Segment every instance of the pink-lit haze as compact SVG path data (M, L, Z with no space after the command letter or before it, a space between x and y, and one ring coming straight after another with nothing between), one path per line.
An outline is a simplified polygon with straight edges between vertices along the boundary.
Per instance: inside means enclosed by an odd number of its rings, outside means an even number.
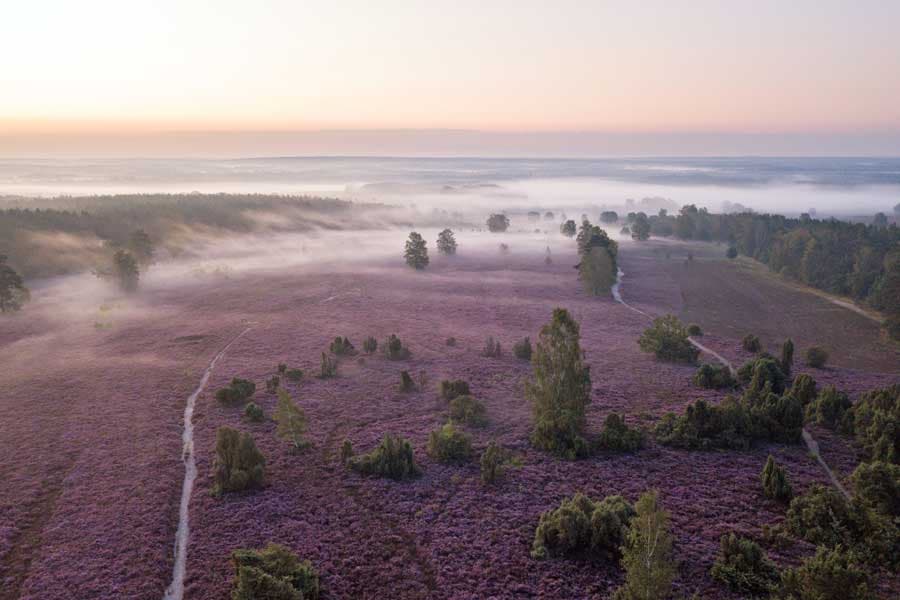
M566 1L372 1L31 0L5 3L0 24L0 156L85 155L410 154L610 154L807 153L900 154L900 1L650 1L636 2Z

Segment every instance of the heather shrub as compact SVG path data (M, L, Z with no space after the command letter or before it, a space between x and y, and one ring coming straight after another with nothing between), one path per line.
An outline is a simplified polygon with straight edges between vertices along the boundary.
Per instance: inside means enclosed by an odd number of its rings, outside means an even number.
M818 346L814 346L807 349L805 357L806 359L806 365L813 368L823 368L827 363L829 356L828 352L824 349Z
M378 476L397 480L410 479L418 476L420 472L415 462L412 448L408 440L386 433L378 447L369 453L352 457L347 464L354 470L362 474Z
M489 336L485 342L485 346L482 352L482 356L496 358L501 356L501 346L499 341L495 341L493 337Z
M265 475L265 458L257 448L253 437L247 434L228 427L221 427L217 429L215 455L213 470L213 485L211 490L214 495L262 487Z
M373 354L377 349L378 344L376 339L370 336L364 339L362 347L363 347L363 351L367 354Z
M395 334L391 334L384 344L384 349L386 357L391 360L403 360L407 359L411 356L411 352L405 347L403 345L400 339Z
M451 347L455 347L457 342L455 338L451 336L447 338L445 342L446 346Z
M687 326L687 332L689 336L702 336L703 334L701 327L697 323L693 323Z
M846 432L853 434L870 460L896 463L900 462L900 383L889 387L873 390L862 395L859 400L844 417L842 427Z
M236 404L245 401L255 393L256 388L255 384L251 381L239 378L233 378L228 386L217 390L215 394L216 399L224 403L231 404Z
M731 533L723 536L720 541L720 551L710 572L713 578L722 582L735 591L756 595L760 595L773 591L779 579L779 574L777 568L769 559L763 550L755 541Z
M430 432L427 450L428 455L435 460L442 463L457 463L469 461L472 455L471 438L463 432L457 429L452 422L448 422L438 429Z
M697 370L692 380L695 385L705 388L710 389L733 388L736 384L729 368L725 365L703 363Z
M617 452L634 452L643 447L644 443L644 435L642 431L628 427L623 418L616 413L611 413L606 418L604 422L603 428L595 444L599 450Z
M770 454L760 476L764 496L782 502L789 502L794 494L786 472L784 468L777 465L773 457Z
M786 377L790 377L793 366L794 345L792 340L789 338L783 343L781 352L780 365L782 371Z
M490 485L495 483L502 478L508 465L512 463L512 457L510 452L492 440L483 453L480 459L480 470L483 483Z
M762 350L762 346L760 341L758 337L752 334L748 334L743 338L742 343L742 348L746 351L752 353L758 353Z
M675 362L695 363L700 351L692 345L688 339L688 334L686 329L674 315L667 315L655 319L652 326L644 331L639 340L639 345L642 351L652 353L660 360Z
M294 368L292 369L287 369L284 373L284 379L295 382L302 380L304 373L301 369Z
M354 454L352 443L349 439L344 439L340 451L340 460L342 465L346 466L349 461L353 458Z
M799 374L794 378L789 394L798 400L804 407L814 400L818 394L816 383L812 377L806 374Z
M293 401L286 389L279 389L276 408L272 418L277 424L277 434L280 438L288 440L295 450L301 450L309 446L309 442L304 437L307 426L305 412Z
M850 400L846 393L839 391L833 386L828 386L821 390L816 399L807 406L806 411L807 418L814 421L818 424L834 429L841 425L852 405Z
M850 478L856 497L863 503L877 512L895 518L900 517L900 465L878 461L870 463L860 463L854 471Z
M617 600L662 600L669 596L676 568L672 555L673 540L669 528L669 514L659 506L657 491L649 491L644 493L635 505L635 515L632 519L623 547L622 563L626 572L625 583L615 593L613 597Z
M469 385L466 381L457 379L458 380L442 380L439 389L441 398L448 401L460 396L471 394Z
M450 400L449 407L449 415L451 420L471 426L479 427L486 425L487 421L486 414L486 409L483 403L469 395L459 395Z
M840 546L830 549L820 546L813 557L808 558L797 568L790 568L782 572L780 586L775 597L787 600L870 600L872 596L869 590L867 570L859 567L849 553Z
M232 600L318 600L320 592L319 576L308 560L302 561L286 547L270 542L266 547L260 550L246 549L235 550L232 554L232 559L235 569L235 575L231 596Z
M762 355L747 362L739 368L737 372L738 380L745 385L749 384L754 390L759 391L767 384L770 384L772 393L781 393L785 390L786 384L786 378L778 362L769 355Z
M280 383L280 378L278 375L274 375L266 380L266 392L270 394L274 394L279 387Z
M410 232L409 238L406 242L404 256L407 265L417 270L423 270L428 266L429 262L427 244L420 234L416 232Z
M591 392L589 366L583 363L584 356L579 343L580 335L579 325L565 309L556 308L551 319L541 330L532 361L534 375L525 382L526 397L531 402L534 426L531 437L532 443L537 447L570 458L585 456L588 448L583 436L585 421L585 408L591 399Z
M620 496L609 496L599 503L580 493L569 499L564 499L558 508L547 511L542 514L536 530L531 552L533 558L540 559L552 556L595 555L610 557L617 556L626 534L630 522L635 513L634 508Z
M530 360L532 355L532 348L529 337L526 337L522 340L514 344L513 349L513 353L516 358L524 360Z
M245 405L244 411L244 415L249 421L254 422L259 422L263 421L264 417L264 411L260 406L253 402L250 402Z
M347 337L337 336L331 344L329 350L334 354L338 356L350 356L356 354L356 351L353 345Z
M323 352L321 355L320 370L318 377L321 379L333 378L337 376L337 368L338 364L336 360L332 358Z

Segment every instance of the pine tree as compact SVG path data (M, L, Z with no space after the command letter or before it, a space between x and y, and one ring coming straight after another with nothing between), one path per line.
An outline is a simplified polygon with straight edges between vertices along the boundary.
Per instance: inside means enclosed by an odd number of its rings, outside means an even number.
M429 264L429 260L426 242L418 232L411 232L407 241L404 254L407 265L415 269L420 270L424 269Z
M783 502L788 502L792 496L792 488L790 484L785 470L781 467L777 465L773 457L769 455L766 463L760 475L763 491L766 497Z

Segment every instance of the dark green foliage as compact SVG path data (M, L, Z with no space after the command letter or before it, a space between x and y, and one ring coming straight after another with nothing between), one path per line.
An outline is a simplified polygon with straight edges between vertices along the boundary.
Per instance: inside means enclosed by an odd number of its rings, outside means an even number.
M654 319L652 326L644 331L639 340L639 345L642 351L654 354L658 359L673 362L683 362L691 364L695 363L700 351L692 345L688 339L688 334L686 329L680 321L672 314Z
M411 352L405 347L403 345L401 341L395 334L391 334L385 342L383 346L386 357L391 360L403 360L407 359L411 356Z
M120 249L115 252L112 259L112 271L111 276L116 282L121 290L128 293L135 292L138 287L139 278L140 274L137 262L134 257L130 252Z
M560 225L560 233L568 237L574 237L576 234L577 226L574 220L567 220Z
M617 275L616 261L606 248L596 247L590 249L583 256L578 266L580 279L587 293L594 296L601 296L608 295L611 288L615 283Z
M862 446L870 460L896 463L900 462L900 383L886 388L873 390L862 395L843 420L842 427L845 431L854 435L858 443Z
M822 348L817 346L814 346L807 349L805 357L807 366L820 369L824 367L828 361L829 355L827 351Z
M737 372L738 380L751 388L756 392L762 390L766 385L770 386L772 392L779 394L785 390L787 380L778 362L766 353L747 362L739 368Z
M705 450L714 448L747 449L750 443L749 433L751 429L749 415L739 402L729 397L718 405L712 405L701 399L687 406L683 415L667 413L657 425L654 433L658 441L662 444L681 448Z
M386 433L378 447L369 453L353 457L347 463L351 469L365 475L379 476L396 480L410 479L419 476L420 472L414 461L413 451L409 442L402 438Z
M232 600L318 600L320 593L319 576L309 561L302 561L286 547L271 542L263 550L239 549L232 552L232 559L235 569L235 576L231 596Z
M759 545L754 541L731 533L723 536L720 541L720 552L710 572L713 578L725 583L728 587L735 591L756 595L760 595L773 591L779 579L779 574L777 569Z
M372 354L377 351L378 344L376 339L370 336L364 339L362 347L365 354Z
M870 463L860 463L854 471L850 479L857 497L862 502L877 512L895 518L900 517L900 465L877 461Z
M244 414L245 418L252 422L261 422L264 418L264 411L260 406L253 402L250 402L245 405Z
M444 229L438 234L437 245L438 250L441 254L448 255L455 255L457 251L457 243L455 240L452 230L448 229Z
M541 516L536 530L531 552L533 558L540 559L552 556L565 556L592 555L610 558L618 556L620 547L624 541L631 520L635 513L634 508L620 496L608 496L599 503L580 493L569 499L564 499L558 508L544 512Z
M406 242L404 256L407 265L417 270L423 270L428 266L429 262L427 244L420 234L416 232L410 232L409 238Z
M708 389L714 389L733 388L736 384L729 368L727 365L703 363L698 369L692 379L693 383L700 387Z
M748 334L743 338L742 343L742 347L745 351L753 353L758 353L761 351L762 347L761 343L758 337L752 334Z
M254 394L256 389L255 383L251 381L239 378L233 378L228 386L220 389L216 391L215 398L221 402L229 404L237 404L246 400Z
M810 376L806 374L800 374L795 377L791 387L788 393L799 401L805 407L817 397L818 393L815 380Z
M687 326L687 332L689 336L702 336L703 334L701 327L697 323L693 323Z
M351 356L356 354L356 351L353 345L347 337L337 336L330 345L330 351L334 354L340 356Z
M284 373L284 378L290 381L296 382L301 380L304 376L304 372L300 369L293 368L295 369L286 369Z
M632 240L643 241L649 239L651 231L651 225L647 215L642 212L638 212L631 223L630 228Z
M614 211L603 211L600 216L600 220L605 223L615 223L618 219L618 214Z
M495 483L502 478L508 465L512 462L512 456L510 452L492 440L483 453L480 459L480 469L482 481L486 484L490 485Z
M451 347L455 347L457 342L455 337L448 337L445 341L446 346Z
M760 476L761 482L764 495L771 499L786 503L790 501L793 495L793 491L785 469L777 464L770 454Z
M217 495L225 493L261 487L265 476L265 459L257 448L253 437L228 427L221 427L217 430L216 441L216 455L213 468L213 479L212 494Z
M270 394L276 393L279 387L280 383L280 378L278 375L274 375L266 380L266 392Z
M28 290L25 286L22 278L13 268L6 264L7 256L0 254L0 312L12 312L20 310L25 303L30 299L30 294Z
M463 380L442 380L440 384L440 394L442 399L447 400L451 400L459 396L466 395L470 395L470 388L467 382Z
M320 371L318 377L321 379L326 379L336 377L338 364L336 360L324 352L321 354Z
M470 461L472 455L471 438L463 432L457 429L452 422L448 422L438 429L430 432L427 450L428 455L435 460L442 463L458 463Z
M632 518L623 549L622 564L626 571L625 583L614 594L614 600L663 600L669 597L672 581L676 573L676 566L672 554L673 539L669 529L669 517L667 512L660 507L657 491L649 491L644 493L635 505L636 515Z
M451 399L449 405L449 416L453 421L476 427L484 426L487 422L486 409L483 403L469 395L459 395Z
M604 422L603 428L597 440L596 445L599 450L615 452L634 452L643 447L644 443L644 433L640 430L631 428L627 425L622 417L616 413L611 413L606 418Z
M785 375L785 377L790 377L793 366L794 345L791 339L787 339L782 346L781 357L779 363L782 371Z
M520 342L516 342L513 347L513 353L516 358L530 361L532 354L532 346L528 337L523 338Z
M500 357L502 352L500 343L491 336L489 336L486 340L484 348L482 352L482 356L494 358Z
M505 232L509 226L509 219L503 214L491 214L486 221L486 224L490 232Z
M846 393L839 391L833 386L828 386L821 390L816 399L807 406L806 411L806 415L808 419L813 420L818 424L834 429L841 425L852 405L850 400Z
M733 246L729 246L726 252L726 257L730 259L734 259L737 258L738 254L738 249Z
M401 381L399 387L399 391L406 393L414 391L416 387L414 381L406 370L401 371Z
M869 592L867 569L859 567L849 553L841 545L832 549L818 547L814 556L806 559L800 567L787 569L781 575L781 582L776 597L786 600L871 600L874 596Z
M590 367L583 362L584 356L579 344L580 334L579 325L565 309L556 308L551 321L542 328L532 360L533 375L525 384L526 395L532 406L534 427L531 437L532 443L537 447L570 458L584 456L587 452L587 444L583 437L585 422L585 408L591 401Z
M346 466L349 461L353 458L354 454L352 443L349 439L345 439L341 445L340 456L341 465Z

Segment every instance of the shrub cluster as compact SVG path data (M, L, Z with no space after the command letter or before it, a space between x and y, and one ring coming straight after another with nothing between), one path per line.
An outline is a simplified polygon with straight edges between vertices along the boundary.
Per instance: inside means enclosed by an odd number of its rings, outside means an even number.
M362 345L363 351L367 354L373 354L377 349L378 344L376 339L370 335L369 337L365 338Z
M330 345L330 352L338 356L351 356L356 354L356 351L353 345L347 337L337 336Z
M217 390L215 394L216 399L224 403L231 404L238 404L250 398L256 392L256 386L254 382L239 378L233 378L228 386Z
M304 375L304 371L300 369L296 368L293 368L284 370L284 379L294 382L300 381Z
M254 422L259 422L263 421L264 417L264 412L262 408L255 403L251 401L245 405L244 411L244 415L249 421Z
M747 334L742 341L742 348L746 351L752 353L758 353L762 350L762 346L759 338L752 334Z
M843 418L842 429L856 438L870 460L896 463L900 462L900 383L889 387L873 390L862 395L859 400Z
M639 345L642 351L654 354L658 359L673 362L683 362L691 364L695 363L700 351L689 342L687 330L675 316L670 314L663 317L656 318L651 327L644 331L639 340Z
M833 386L828 386L821 390L815 399L806 408L806 415L808 419L832 429L840 427L848 416L852 404L846 393L839 391Z
M406 439L386 433L378 447L367 454L352 457L347 462L350 468L362 474L384 477L396 480L410 479L418 476L421 472L415 463L412 447Z
M278 375L274 375L266 380L266 392L270 394L274 394L278 389L280 385L280 378Z
M495 483L503 477L508 466L513 463L512 453L492 440L482 454L480 460L480 470L482 481L486 484L490 485Z
M338 364L336 360L324 352L321 354L320 371L318 377L321 379L326 379L336 377L337 373Z
M878 461L869 463L864 462L859 464L850 477L850 481L853 486L857 498L876 512L895 518L900 517L900 466L890 463Z
M524 339L514 344L513 349L513 353L516 358L524 360L530 360L532 355L532 346L528 337L525 337Z
M764 495L771 499L786 503L790 501L793 495L793 491L785 469L777 464L770 454L760 476L761 482Z
M217 430L213 478L212 494L219 495L225 493L261 487L265 476L265 458L258 449L252 436L228 427L221 427Z
M457 429L452 422L448 422L438 429L430 432L427 450L428 455L435 460L442 463L456 463L465 462L471 459L472 453L471 438L463 432Z
M603 451L620 452L634 452L643 447L644 443L644 433L640 430L628 427L623 418L616 413L611 413L606 418L604 422L603 428L596 442L596 448Z
M531 557L541 559L550 556L594 555L609 557L618 556L630 523L635 514L634 507L619 495L608 496L598 503L580 493L569 499L564 499L558 508L547 511L541 515L532 546Z
M498 340L494 340L493 336L489 336L486 340L482 355L486 357L496 358L501 356L501 346Z
M405 393L415 391L416 387L414 382L408 371L403 370L405 371L401 371L401 380L399 386L399 391Z
M277 391L278 398L275 411L272 418L277 424L277 434L280 438L288 440L295 450L301 450L310 445L304 437L307 427L307 421L304 411L295 403L286 390L282 388Z
M469 395L471 394L470 387L466 381L457 379L457 380L441 380L439 391L442 399L447 400L452 400L458 396Z
M703 363L698 369L692 379L693 383L698 386L709 389L733 388L737 383L732 375L730 369L727 365Z
M449 415L451 420L471 426L480 427L486 425L487 421L486 413L486 409L483 403L469 395L457 395L449 402Z
M817 385L814 379L807 374L799 374L794 378L789 394L798 400L805 407L818 396Z
M731 533L723 536L720 541L720 552L710 572L713 578L725 583L731 590L752 594L764 594L774 590L779 579L778 570L762 549L755 541Z
M232 600L318 600L320 593L319 575L308 560L302 561L286 547L270 542L266 547L260 550L248 549L238 549L231 554L235 570L235 577L231 596Z
M395 334L391 334L385 342L383 347L387 358L391 360L403 360L407 359L411 356L411 352L403 345L400 339Z
M737 374L738 380L745 385L750 385L757 389L761 389L765 384L770 384L772 392L780 394L785 391L787 379L778 361L767 354L763 354L747 362L738 369Z
M825 366L828 360L829 356L828 352L824 349L818 346L814 346L807 349L805 359L806 357L806 363L809 367L821 369Z
M819 546L814 556L806 559L799 568L790 568L782 572L780 586L775 597L786 600L870 600L872 596L869 590L867 570L857 565L855 561L843 547L838 546L832 549Z

